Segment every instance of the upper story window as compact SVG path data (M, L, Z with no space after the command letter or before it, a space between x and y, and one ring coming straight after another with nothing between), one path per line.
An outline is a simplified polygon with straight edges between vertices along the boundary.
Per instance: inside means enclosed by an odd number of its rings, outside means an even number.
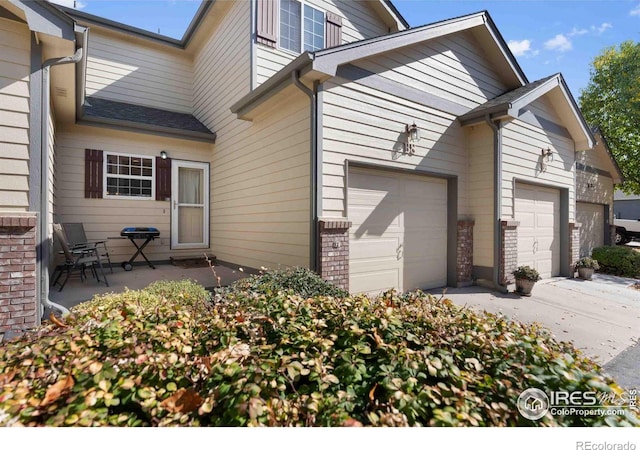
M104 172L105 180L105 197L131 198L142 199L146 198L151 199L154 195L154 159L150 157L112 153L105 153L105 160Z
M299 1L295 0L280 0L280 38L279 43L281 48L297 53L304 51L315 51L324 48L325 24L325 18L323 12Z

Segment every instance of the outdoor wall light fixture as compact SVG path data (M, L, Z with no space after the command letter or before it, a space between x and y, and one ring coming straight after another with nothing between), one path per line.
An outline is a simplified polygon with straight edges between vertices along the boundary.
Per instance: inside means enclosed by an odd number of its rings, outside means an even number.
M160 157L164 160L166 160L168 156L167 152L163 150L163 151L160 152Z
M415 122L411 125L405 125L405 132L407 135L407 153L411 155L415 154L415 146L420 139L420 131Z
M547 164L552 163L554 160L553 151L549 148L545 149L541 149L541 153L542 159L540 163L540 170L541 172L545 172L547 167Z

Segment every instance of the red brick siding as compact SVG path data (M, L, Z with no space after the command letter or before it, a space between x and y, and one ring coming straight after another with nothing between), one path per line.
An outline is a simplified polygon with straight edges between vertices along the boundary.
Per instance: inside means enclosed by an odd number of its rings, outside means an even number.
M35 326L37 322L36 273L36 245L35 236L36 218L32 216L0 216L0 333L10 330L22 330Z
M499 284L505 286L515 282L515 279L512 273L518 266L517 252L517 228L519 225L519 221L501 221L501 237L501 245L499 265Z
M318 271L320 276L325 280L343 289L348 291L349 287L349 229L352 222L341 220L319 220L319 258Z
M472 274L473 266L473 233L474 221L468 220L462 220L457 222L457 271L456 280L459 287L471 285L473 280Z

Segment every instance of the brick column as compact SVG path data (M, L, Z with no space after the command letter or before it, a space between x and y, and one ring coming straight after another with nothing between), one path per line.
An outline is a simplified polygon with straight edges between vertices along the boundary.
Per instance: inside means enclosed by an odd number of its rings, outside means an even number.
M32 215L28 216L6 214L0 216L0 334L9 330L22 330L35 326L37 322L36 270L36 241L35 237L36 225L36 217Z
M580 230L581 224L577 223L569 223L569 261L570 273L572 277L573 275L576 262L580 259Z
M474 220L459 220L457 224L457 262L456 275L457 287L463 287L470 286L473 282L472 274L473 264L473 234Z
M319 219L319 246L318 259L319 257L318 271L321 278L347 291L349 290L349 230L351 222L344 220Z
M500 233L501 247L499 265L499 283L504 286L515 282L515 279L512 273L518 266L517 254L517 228L519 225L519 221L501 221Z

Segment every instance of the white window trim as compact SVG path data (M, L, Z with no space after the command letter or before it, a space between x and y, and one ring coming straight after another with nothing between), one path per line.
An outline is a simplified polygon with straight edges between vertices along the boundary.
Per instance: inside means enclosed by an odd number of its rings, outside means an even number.
M288 49L281 46L282 39L280 33L280 14L281 8L280 1L278 2L277 19L277 48L286 53L297 56L304 53L304 7L306 5L322 13L323 17L323 45L320 50L326 48L326 12L304 0L291 0L298 2L301 6L300 11L301 15L300 19L300 52Z
M106 199L132 200L143 201L155 200L155 187L156 169L155 158L154 156L138 154L114 152L110 151L104 151L103 162L103 198ZM133 158L139 157L137 158L151 159L152 163L152 177L129 175L109 174L107 173L108 157L109 155L130 157ZM147 180L151 179L151 197L117 195L108 194L107 177Z

